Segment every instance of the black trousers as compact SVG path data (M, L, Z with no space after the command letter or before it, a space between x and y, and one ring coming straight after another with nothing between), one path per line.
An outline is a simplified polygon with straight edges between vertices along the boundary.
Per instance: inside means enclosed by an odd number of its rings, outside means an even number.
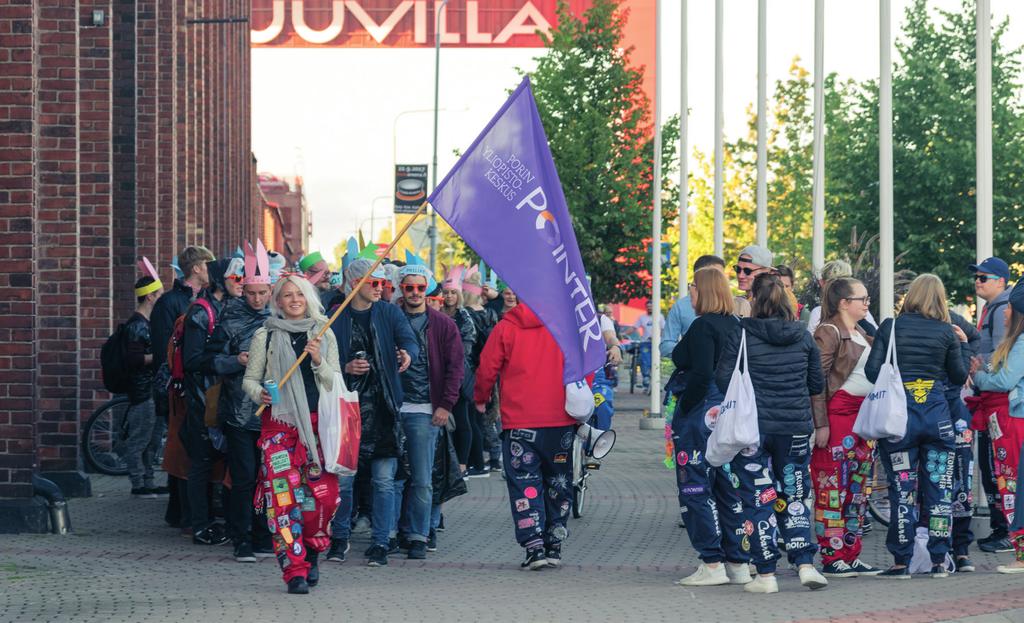
M253 497L261 461L261 454L258 446L259 432L224 424L222 430L226 438L228 447L227 464L231 479L231 487L227 511L227 518L232 540L236 544L243 542L255 542L262 545L269 545L270 535L265 521L254 520L255 516Z

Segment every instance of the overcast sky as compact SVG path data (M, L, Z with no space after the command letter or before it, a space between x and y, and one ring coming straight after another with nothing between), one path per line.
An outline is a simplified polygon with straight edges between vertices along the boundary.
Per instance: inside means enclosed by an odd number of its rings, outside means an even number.
M314 224L312 247L326 252L361 227L368 236L372 211L377 232L390 217L394 162L423 165L431 161L434 50L412 49L262 49L252 50L253 146L260 170L286 176L302 174ZM440 80L439 179L455 164L454 149L466 149L519 80L515 68L532 69L540 49L442 49ZM848 78L867 79L878 75L878 3L874 0L826 1L824 65L826 74L834 71ZM725 129L727 138L744 131L745 109L756 98L756 0L727 0L725 18ZM689 1L689 90L691 146L710 152L713 146L714 74L714 2ZM769 0L767 63L769 84L784 78L794 56L800 56L806 69L813 70L813 0ZM665 0L662 10L663 118L680 112L680 3ZM1020 47L1024 41L1024 3L1020 0L992 0L995 21L1010 16L1009 44ZM893 0L894 29L911 0ZM931 6L955 10L961 0L932 0Z

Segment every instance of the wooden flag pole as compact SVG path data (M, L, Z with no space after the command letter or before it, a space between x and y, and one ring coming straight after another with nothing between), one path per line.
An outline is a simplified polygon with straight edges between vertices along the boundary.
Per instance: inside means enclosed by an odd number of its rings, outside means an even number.
M425 211L428 204L425 200L418 209L396 235L383 252L353 288L336 310L330 317L315 339L319 340L323 336L340 314L350 303L355 296L357 291L369 279L371 275L381 264L390 253L399 240L405 235L412 225ZM289 381L309 353L302 352L280 381L278 381L280 387ZM260 415L268 405L261 404L254 415Z

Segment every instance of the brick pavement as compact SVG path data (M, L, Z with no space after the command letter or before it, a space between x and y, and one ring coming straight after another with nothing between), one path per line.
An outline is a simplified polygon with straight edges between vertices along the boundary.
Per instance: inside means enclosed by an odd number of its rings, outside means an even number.
M347 564L322 563L322 584L308 597L286 595L273 558L246 565L232 562L230 547L196 547L161 522L165 501L130 499L126 479L95 477L93 498L72 500L72 536L36 535L4 536L0 544L0 621L279 621L443 621L447 623L493 619L517 621L791 621L812 622L901 621L1024 622L1024 578L995 574L994 567L1010 557L972 553L980 572L940 580L920 579L897 583L874 579L834 580L827 589L813 593L800 588L792 570L780 569L780 594L756 597L730 586L693 590L672 585L675 580L691 571L696 560L684 530L680 529L672 474L660 464L664 443L660 432L637 430L641 397L619 396L619 444L593 479L587 516L570 524L572 533L565 545L563 569L527 573L517 570L522 554L514 542L503 481L497 477L470 480L470 493L446 506L447 531L440 534L440 551L419 562L393 557L387 568L372 569L361 564L366 538L357 536ZM876 531L866 538L864 559L881 566L888 562L883 535Z

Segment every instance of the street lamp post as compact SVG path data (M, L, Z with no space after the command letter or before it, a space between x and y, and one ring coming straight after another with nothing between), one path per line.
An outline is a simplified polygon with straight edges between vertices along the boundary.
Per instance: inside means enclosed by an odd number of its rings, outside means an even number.
M434 99L433 148L433 153L431 173L431 189L436 188L438 160L437 152L438 148L438 122L440 47L441 43L440 20L442 12L446 10L449 0L443 0L440 6L436 6L435 25L435 64ZM436 265L437 243L437 216L431 207L429 232L430 244L430 251L429 258L431 271L435 269Z

